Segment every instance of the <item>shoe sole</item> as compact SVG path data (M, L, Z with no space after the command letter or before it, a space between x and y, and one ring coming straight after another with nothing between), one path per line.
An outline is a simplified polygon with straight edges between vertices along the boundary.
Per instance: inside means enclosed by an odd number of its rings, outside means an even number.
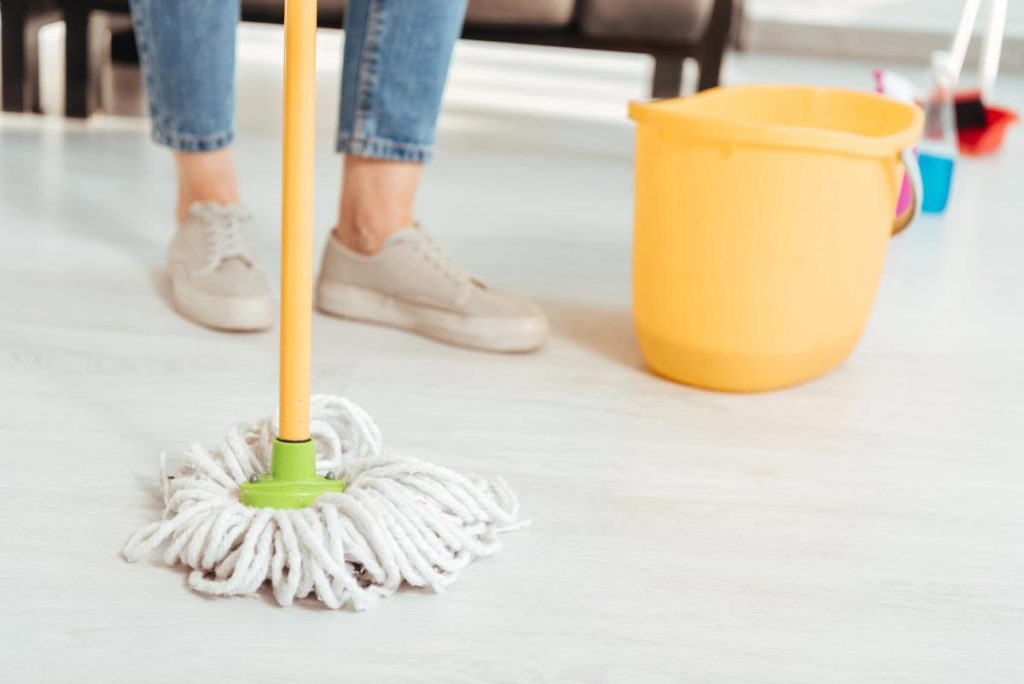
M321 281L317 289L317 309L330 315L403 329L446 343L486 351L514 353L533 351L542 345L547 333L547 323L542 319L522 319L471 317L403 301L388 295L358 287Z
M187 291L172 284L172 302L175 310L184 317L211 329L232 332L254 332L266 330L273 326L274 318L274 309L273 302L263 298L227 298Z

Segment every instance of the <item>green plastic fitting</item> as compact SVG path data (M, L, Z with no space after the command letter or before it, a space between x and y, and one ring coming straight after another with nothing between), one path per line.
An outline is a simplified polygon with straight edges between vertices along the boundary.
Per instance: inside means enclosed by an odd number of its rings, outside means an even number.
M244 505L260 508L292 509L309 507L321 495L327 493L340 493L344 491L344 482L316 475L316 450L314 441L291 442L275 439L272 451L271 472L257 481L242 483L240 499Z

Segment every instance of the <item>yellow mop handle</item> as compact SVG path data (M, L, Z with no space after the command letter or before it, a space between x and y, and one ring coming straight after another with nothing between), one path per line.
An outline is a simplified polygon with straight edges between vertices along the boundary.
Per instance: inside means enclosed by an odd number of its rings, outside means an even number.
M280 415L279 438L288 441L309 440L309 409L311 366L312 274L312 242L315 116L315 63L317 8L316 0L287 0L285 4L284 118L282 196L282 238L280 340Z

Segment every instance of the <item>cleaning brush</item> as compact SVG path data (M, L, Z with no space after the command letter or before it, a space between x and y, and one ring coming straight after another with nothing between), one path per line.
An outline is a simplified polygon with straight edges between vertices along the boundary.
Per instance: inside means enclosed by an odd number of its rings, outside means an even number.
M499 532L519 527L517 499L503 482L487 482L418 460L381 455L381 435L374 421L358 406L339 396L310 396L316 4L315 0L287 0L285 7L285 99L282 198L282 277L280 363L280 402L277 417L234 427L217 450L194 445L172 477L163 472L164 508L163 517L139 530L124 547L124 557L132 562L165 545L164 562L189 566L188 584L193 590L214 595L252 594L268 583L281 606L313 594L329 608L351 607L359 611L405 584L442 591L472 559L495 553L501 547Z
M999 65L1007 12L1007 0L990 0L988 24L980 62L980 83L977 89L960 91L957 95L955 103L956 123L959 131L972 131L986 128L991 123L986 104L992 102ZM954 83L959 82L968 46L973 34L980 6L980 0L966 0L952 45L950 63L951 76Z

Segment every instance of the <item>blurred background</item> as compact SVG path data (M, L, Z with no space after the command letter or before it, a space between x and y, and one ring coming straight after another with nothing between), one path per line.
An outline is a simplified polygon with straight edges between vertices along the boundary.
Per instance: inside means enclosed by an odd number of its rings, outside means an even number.
M625 116L629 100L686 95L717 84L779 82L874 90L873 70L887 68L923 85L933 49L949 49L963 0L473 0L452 66L433 159L418 197L418 217L474 272L543 306L552 327L546 347L530 357L474 353L381 327L315 316L313 390L345 394L377 417L389 448L467 471L506 475L535 526L509 540L508 553L461 581L449 601L408 594L359 623L308 610L278 612L256 602L208 602L184 591L179 573L123 567L115 549L157 508L156 454L179 454L187 441L215 442L237 420L267 415L277 391L276 332L227 336L177 317L168 300L164 258L173 227L175 176L169 153L151 142L130 20L123 0L0 0L3 107L0 123L0 371L5 454L26 455L0 481L0 512L12 516L0 584L19 589L0 611L0 643L21 660L11 671L18 681L112 681L128 669L138 681L268 680L275 668L296 665L305 681L323 681L331 656L369 681L919 682L1024 681L1022 555L1021 389L1024 385L1024 287L1020 263L1024 134L1011 128L1001 152L960 159L947 211L924 216L891 242L871 323L851 359L820 380L782 391L744 395L709 392L666 381L646 369L634 334L630 279L634 188L634 125ZM278 276L282 51L281 0L244 0L237 55L237 156L243 199L254 216L252 247L274 282ZM320 0L315 243L321 245L335 219L341 171L334 149L344 35L340 0ZM1024 2L1011 0L994 102L1024 111ZM976 80L977 38L968 53L964 84ZM281 649L255 648L271 633Z
M926 67L931 50L947 49L963 4L960 0L711 0L470 0L465 36L484 41L462 50L452 85L453 99L469 98L475 78L489 73L487 68L501 62L504 72L543 62L549 68L533 70L542 74L563 73L570 82L559 88L570 102L603 79L572 78L571 66L590 62L592 75L630 74L637 82L637 94L649 88L660 97L671 96L678 88L675 81L681 73L685 90L698 86L699 71L692 62L677 70L680 56L708 64L705 86L718 83L716 63L722 53L861 59ZM4 110L83 116L102 110L111 113L141 113L138 74L130 65L137 60L125 0L5 0L1 3L3 30ZM244 25L239 36L240 62L245 76L258 74L260 62L275 62L280 53L281 0L242 0ZM1011 8L1007 22L1001 67L1010 72L1024 69L1024 15ZM341 32L325 30L321 68L329 74L338 68L336 45ZM322 27L341 27L345 0L324 0L320 3ZM556 50L503 50L515 44L555 45L608 51L584 55ZM550 92L541 78L536 91Z

